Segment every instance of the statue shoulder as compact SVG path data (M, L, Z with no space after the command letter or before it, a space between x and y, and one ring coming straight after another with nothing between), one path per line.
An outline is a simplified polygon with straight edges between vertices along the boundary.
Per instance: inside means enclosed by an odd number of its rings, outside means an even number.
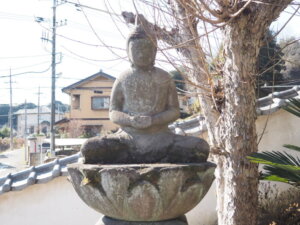
M160 68L155 67L155 72L157 73L155 73L158 78L163 81L173 82L171 81L173 80L170 74L166 71Z
M160 68L156 67L154 67L155 69L156 74L157 74L162 77L166 79L170 79L171 81L172 78L170 74L166 71Z
M117 80L120 82L124 81L125 79L129 77L132 73L132 70L130 69L128 69L124 71L118 76Z

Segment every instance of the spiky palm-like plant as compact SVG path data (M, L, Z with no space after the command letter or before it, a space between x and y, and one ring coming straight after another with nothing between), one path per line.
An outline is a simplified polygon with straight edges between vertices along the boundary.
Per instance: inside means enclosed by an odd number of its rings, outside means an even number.
M300 187L300 154L298 156L294 156L286 152L273 151L267 152L255 153L248 157L252 162L262 164L264 165L264 170L261 174L260 178L264 180L274 181L278 181L290 184L297 187ZM300 118L300 100L296 99L289 99L288 105L283 108L287 111ZM283 145L288 149L299 152L300 153L300 147L293 145Z
M285 109L287 111L300 118L300 99L291 98L293 99L289 99L289 101L286 106L283 107L283 109Z

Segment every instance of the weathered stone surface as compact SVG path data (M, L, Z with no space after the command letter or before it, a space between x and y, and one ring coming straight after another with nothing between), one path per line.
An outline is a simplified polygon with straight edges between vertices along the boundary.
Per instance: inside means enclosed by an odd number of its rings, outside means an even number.
M115 82L112 91L110 105L110 119L122 128L119 133L102 137L97 137L89 140L83 145L81 150L85 163L90 164L103 163L101 164L122 163L156 163L160 162L177 163L191 163L206 162L209 151L209 146L203 139L192 137L185 137L173 134L168 128L168 124L176 120L179 116L179 106L177 93L174 81L167 72L154 66L155 56L157 51L155 38L143 30L144 26L138 26L130 36L127 43L127 51L132 67L121 74Z
M83 145L82 152L84 155L86 163L114 164L119 163L158 163L156 162L165 163L197 163L206 162L209 151L209 146L204 140L196 137L187 137L179 135L176 135L170 132L160 132L148 134L134 133L129 134L128 132L122 131L116 134L100 137L92 138Z
M108 216L104 216L98 221L96 225L186 225L188 224L185 216L183 216L179 218L173 219L171 220L146 222L142 221L129 221L119 220L107 217Z
M85 203L99 212L112 218L129 221L158 221L176 218L186 213L199 203L209 189L214 178L214 174L215 165L210 162L195 164L139 164L117 165L101 165L75 164L69 165L68 170L75 190Z
M91 207L106 216L97 225L187 225L187 221L175 219L183 215L197 205L207 192L214 178L215 165L206 161L209 153L209 145L202 139L194 137L186 137L173 134L168 128L168 124L176 120L179 116L179 108L177 92L174 82L167 72L154 66L156 51L156 41L153 36L146 34L139 25L129 38L127 44L128 54L132 67L121 74L115 82L112 91L109 117L115 123L122 128L115 134L89 139L81 148L84 164L71 164L68 169L74 188L83 201Z

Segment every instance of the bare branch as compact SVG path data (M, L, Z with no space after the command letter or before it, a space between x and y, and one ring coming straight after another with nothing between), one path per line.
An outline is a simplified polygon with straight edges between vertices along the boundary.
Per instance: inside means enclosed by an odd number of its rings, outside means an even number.
M241 13L249 6L252 1L253 0L249 0L245 3L247 4L244 4L244 6L238 10L238 11L233 14L228 15L232 18L237 17L239 14L240 16L240 12Z
M158 26L153 24L146 20L142 14L139 14L139 19L143 20L143 24L153 31L154 31L155 35L158 40L162 40L172 46L174 45L178 45L180 42L178 39L178 30L175 28L174 28L170 31L168 31L164 28L162 28ZM136 15L134 13L125 11L121 13L123 17L127 24L134 24Z
M296 14L300 8L300 5L299 5L292 15L290 17L281 28L272 38L275 38L286 26Z

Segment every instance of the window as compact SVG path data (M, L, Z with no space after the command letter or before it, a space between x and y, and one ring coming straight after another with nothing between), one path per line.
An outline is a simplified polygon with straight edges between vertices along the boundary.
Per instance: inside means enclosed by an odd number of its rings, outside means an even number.
M72 96L72 108L75 109L79 109L80 107L80 95L76 94Z
M109 99L110 101L109 97L92 97L92 109L96 110L99 109L108 109L109 107Z

